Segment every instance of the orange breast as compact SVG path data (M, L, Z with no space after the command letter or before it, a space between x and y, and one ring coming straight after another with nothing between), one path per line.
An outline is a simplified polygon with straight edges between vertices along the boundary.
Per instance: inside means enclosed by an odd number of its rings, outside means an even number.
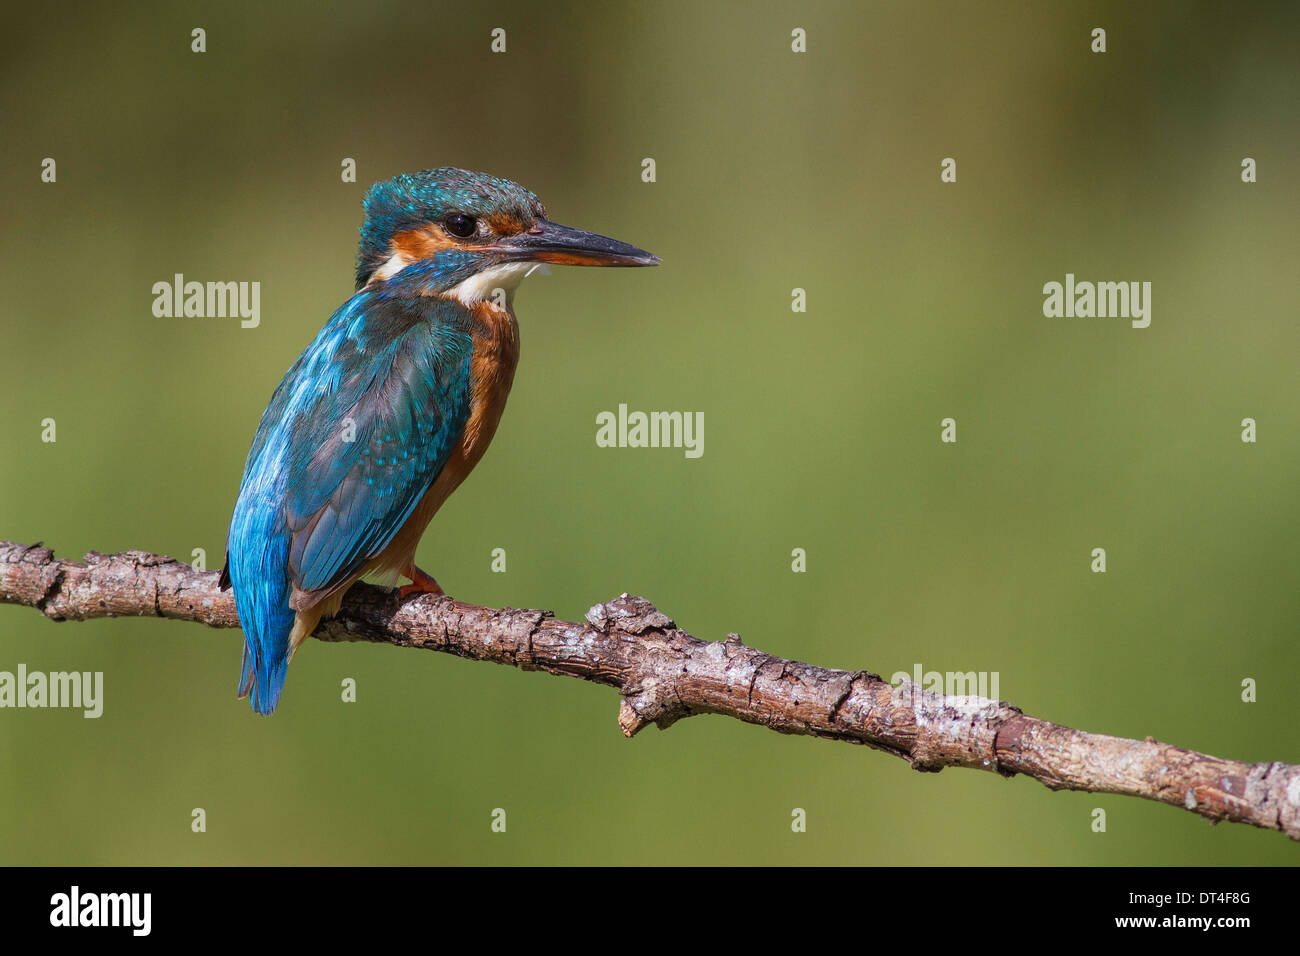
M433 516L480 460L495 434L512 384L519 354L518 326L513 312L485 300L474 307L475 324L470 374L471 400L470 414L459 442L441 471L410 517L387 547L375 560L369 570L381 574L404 573L413 562L418 543Z

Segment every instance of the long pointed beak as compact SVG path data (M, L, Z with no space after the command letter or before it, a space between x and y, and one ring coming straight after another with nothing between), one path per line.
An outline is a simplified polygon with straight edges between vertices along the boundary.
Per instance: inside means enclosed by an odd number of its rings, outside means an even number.
M659 257L638 248L614 239L540 219L530 230L504 239L495 244L497 249L505 252L507 261L532 261L562 265L593 266L652 266L661 263Z

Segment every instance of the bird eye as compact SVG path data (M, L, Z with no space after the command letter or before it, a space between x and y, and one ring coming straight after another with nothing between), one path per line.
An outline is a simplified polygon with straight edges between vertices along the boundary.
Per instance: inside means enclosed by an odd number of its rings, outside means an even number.
M448 216L443 223L445 230L451 235L457 238L465 239L474 235L477 228L477 222L474 217L461 213L455 213Z

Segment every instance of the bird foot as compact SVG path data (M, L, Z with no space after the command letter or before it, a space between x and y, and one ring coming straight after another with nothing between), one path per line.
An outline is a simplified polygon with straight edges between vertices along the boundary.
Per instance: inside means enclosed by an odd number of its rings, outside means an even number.
M399 588L399 596L403 601L413 595L428 594L445 596L445 592L433 577L412 564L412 566L405 572L405 576L411 579L412 583Z

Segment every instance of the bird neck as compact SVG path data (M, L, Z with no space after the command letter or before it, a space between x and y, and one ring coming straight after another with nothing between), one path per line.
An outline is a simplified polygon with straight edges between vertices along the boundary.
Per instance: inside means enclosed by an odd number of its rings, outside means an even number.
M416 295L445 297L471 309L482 301L491 300L499 307L509 308L518 284L539 265L529 262L506 262L456 249L446 250L428 258L412 260L410 251L395 246L389 258L369 275L364 287L384 290L389 295Z
M499 367L499 373L512 378L519 354L519 331L516 317L509 303L499 305L491 299L484 299L468 305L448 295L443 297L451 299L470 315L470 328L475 358L489 361Z
M475 263L475 269L465 260L449 256L439 256L434 259L411 264L388 276L377 274L367 285L382 296L430 298L440 300L465 316L474 340L474 352L501 364L503 374L512 376L518 354L518 325L512 306L515 290L524 277L538 266L534 263Z

